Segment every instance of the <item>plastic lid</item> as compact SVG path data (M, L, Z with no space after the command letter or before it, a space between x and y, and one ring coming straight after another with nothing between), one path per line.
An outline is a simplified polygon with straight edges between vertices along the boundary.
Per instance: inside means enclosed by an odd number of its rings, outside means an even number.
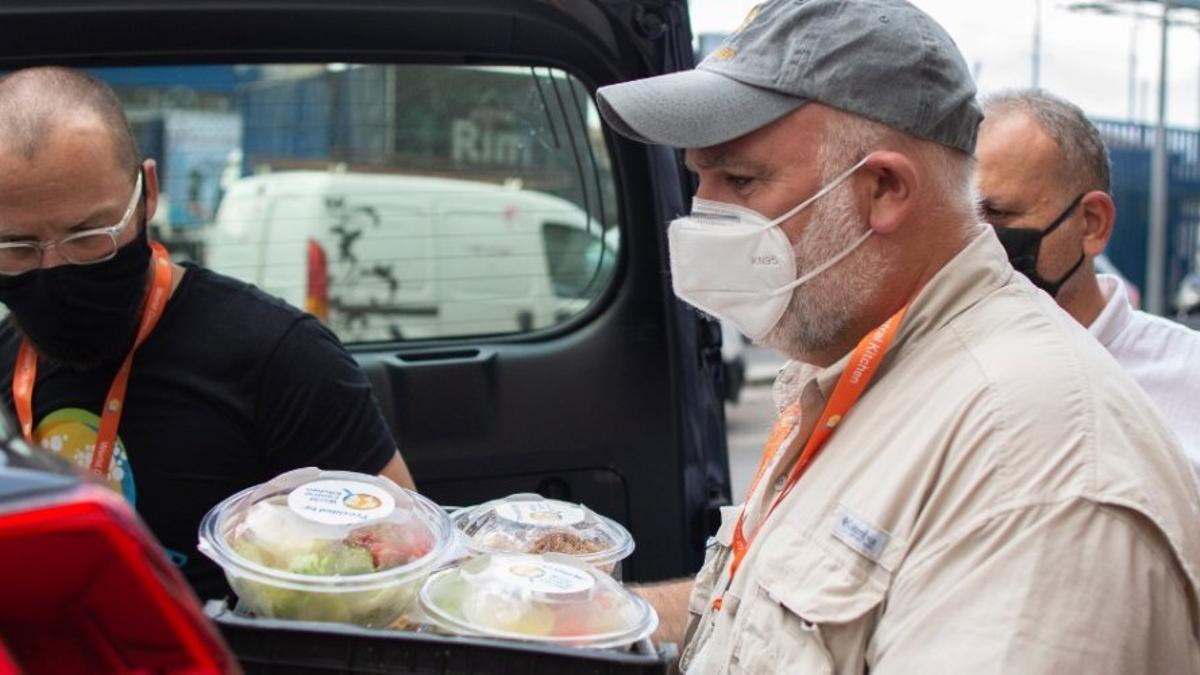
M620 583L591 566L565 555L485 554L467 561L460 566L436 573L427 580L419 595L421 608L436 626L451 633L523 640L597 648L624 647L648 637L657 627L658 617L647 602L626 590Z
M545 498L535 494L517 494L456 512L453 521L466 540L467 547L476 554L505 552L538 554L545 553L560 553L596 565L611 564L628 557L634 549L633 539L626 529L614 521L598 514L581 505Z
M225 569L275 585L302 590L332 590L330 586L360 589L390 584L424 575L438 564L453 538L453 529L443 511L427 499L378 476L340 471L325 471L309 467L285 473L268 482L235 494L212 509L200 524L200 548Z

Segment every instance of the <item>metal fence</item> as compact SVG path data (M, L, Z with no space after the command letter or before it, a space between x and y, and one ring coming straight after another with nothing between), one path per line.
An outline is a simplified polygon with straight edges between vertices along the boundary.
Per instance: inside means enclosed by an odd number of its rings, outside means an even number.
M1149 221L1151 160L1155 131L1155 126L1110 120L1093 120L1109 148L1112 164L1112 192L1117 208L1117 222L1107 252L1108 256L1124 275L1144 290L1146 286L1147 238ZM1163 307L1173 308L1174 293L1185 276L1196 268L1197 234L1200 229L1200 130L1167 129L1168 168L1168 214Z

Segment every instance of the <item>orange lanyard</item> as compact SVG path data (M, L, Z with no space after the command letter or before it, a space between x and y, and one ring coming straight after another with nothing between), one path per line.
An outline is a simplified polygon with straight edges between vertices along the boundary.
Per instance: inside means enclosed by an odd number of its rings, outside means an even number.
M159 242L152 242L153 278L149 294L143 307L138 331L133 345L114 378L104 402L90 467L91 471L106 479L111 466L116 437L123 406L134 354L155 327L169 298L172 275L171 263L166 249ZM33 444L33 393L37 369L37 354L27 337L20 346L13 376L13 395L23 435L29 443Z
M731 584L754 539L781 501L787 496L842 421L844 417L863 394L876 373L879 365L892 343L899 325L908 309L908 304L877 328L866 335L856 347L832 394L787 479L785 487L771 505L755 532L748 540L743 529L746 507L767 469L774 448L785 439L798 419L798 408L794 405L785 410L773 430L740 514L732 538L732 558L728 579ZM721 609L723 597L717 597L712 605L716 611Z

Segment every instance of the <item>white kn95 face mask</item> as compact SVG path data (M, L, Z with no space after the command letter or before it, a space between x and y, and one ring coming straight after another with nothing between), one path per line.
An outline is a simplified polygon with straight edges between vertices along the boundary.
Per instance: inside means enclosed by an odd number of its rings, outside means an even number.
M672 221L667 232L674 291L677 297L708 314L731 323L742 333L753 340L761 340L774 328L786 310L793 290L834 266L869 238L870 229L835 256L798 278L793 248L779 225L798 214L835 188L866 163L866 157L836 177L805 201L773 220L751 209L732 204L694 198L691 214ZM813 222L806 227L822 227L821 223Z

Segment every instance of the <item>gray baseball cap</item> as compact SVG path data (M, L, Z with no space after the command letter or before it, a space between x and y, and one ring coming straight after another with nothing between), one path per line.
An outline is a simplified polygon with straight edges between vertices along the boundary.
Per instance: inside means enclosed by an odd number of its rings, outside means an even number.
M973 154L982 113L975 99L976 89L965 61L951 38L933 19L904 0L773 0L754 8L743 25L694 69L599 88L598 108L614 130L637 141L687 148L707 147L737 138L774 121L812 100L880 123L906 133Z

